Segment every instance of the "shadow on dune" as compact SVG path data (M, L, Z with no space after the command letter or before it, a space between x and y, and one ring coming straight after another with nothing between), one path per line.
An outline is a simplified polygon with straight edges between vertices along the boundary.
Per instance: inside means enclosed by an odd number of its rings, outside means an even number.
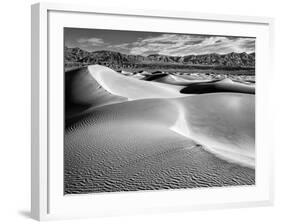
M87 68L80 68L82 69L77 69L69 71L70 72L65 72L65 86L64 90L65 94L65 113L66 119L73 117L77 115L91 107L96 107L110 104L114 103L127 101L127 98L119 96L114 95L106 91L90 74Z
M255 94L255 87L249 86L245 84L234 82L229 79L225 79L218 81L214 82L202 83L192 83L188 85L180 91L180 93L189 94L202 94L206 93L225 92L243 93L250 94Z
M141 80L149 81L153 81L167 76L169 74L160 74L156 75L145 75L145 77Z

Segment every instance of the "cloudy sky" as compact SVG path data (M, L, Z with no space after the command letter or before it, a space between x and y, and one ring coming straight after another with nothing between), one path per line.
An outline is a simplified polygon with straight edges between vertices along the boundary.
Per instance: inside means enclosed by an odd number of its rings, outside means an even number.
M218 36L202 35L180 34L167 33L149 32L127 31L93 29L65 28L64 32L65 44L68 47L78 47L84 50L91 51L105 50L116 51L127 54L136 54L141 55L158 54L180 56L194 54L204 54L213 53L224 54L234 52L239 52L237 53L245 52L250 53L255 51L255 38L243 37Z

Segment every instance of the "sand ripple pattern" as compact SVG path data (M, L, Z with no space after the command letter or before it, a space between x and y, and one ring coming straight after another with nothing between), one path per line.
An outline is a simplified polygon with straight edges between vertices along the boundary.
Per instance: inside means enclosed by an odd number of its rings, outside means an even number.
M251 185L255 183L255 170L235 163L228 162L207 151L197 142L175 132L170 129L177 120L178 112L172 99L145 99L109 105L93 109L68 125L65 134L64 165L64 190L66 194L76 194L83 193L129 191L184 188L229 186L242 185Z

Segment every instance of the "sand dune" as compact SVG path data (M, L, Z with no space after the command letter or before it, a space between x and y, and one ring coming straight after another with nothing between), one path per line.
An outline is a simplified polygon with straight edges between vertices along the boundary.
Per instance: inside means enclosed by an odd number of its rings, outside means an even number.
M150 99L138 100L110 105L94 109L85 116L78 122L74 123L67 128L65 139L65 192L70 193L87 193L91 192L144 190L176 188L222 186L252 184L254 183L255 173L253 169L223 160L206 150L203 145L183 135L193 136L202 133L200 140L211 132L215 132L212 137L217 137L226 145L236 144L231 141L246 133L252 135L246 130L231 137L226 135L231 133L231 130L224 135L226 125L234 124L232 131L242 125L224 119L215 127L204 127L202 123L213 124L220 116L225 115L223 111L217 116L210 120L208 112L197 114L201 109L197 107L191 97L174 99ZM183 113L189 133L176 124L181 117L179 113ZM189 115L187 115L187 109L176 107L180 105L189 106ZM207 103L200 96L195 102L202 100L201 105ZM210 95L210 100L215 101L216 96ZM241 140L240 146L245 145ZM221 107L220 103L215 107ZM202 122L199 116L203 116ZM228 116L231 118L233 114Z
M229 93L215 93L213 94L192 96L181 100L177 100L177 105L180 116L178 116L177 121L171 129L204 145L206 149L211 151L221 158L247 166L254 168L255 164L255 144L255 100L253 95Z
M89 69L92 76L96 79L111 93L117 93L117 95L131 99L159 98L158 93L163 98L168 98L175 103L170 107L177 108L177 113L173 112L166 112L168 116L174 117L178 122L170 129L205 145L211 151L228 160L237 162L254 168L255 159L254 161L254 120L255 116L254 105L255 101L253 96L246 94L215 94L200 96L187 97L183 94L178 93L178 88L169 88L171 85L161 83L147 82L122 76L115 72L102 66L90 66ZM229 79L197 83L199 87L207 85L217 89L221 88L235 90L242 92L252 88L239 83L235 83ZM178 80L170 78L174 76L162 73L154 76L164 77L177 82ZM191 86L189 85L180 92L186 91ZM170 99L174 97L178 98L179 96L185 98L181 99ZM198 92L207 90L203 88L203 90L197 89ZM162 119L160 123L164 123ZM122 85L117 85L122 82ZM178 127L177 123L181 124Z
M125 76L110 69L99 65L93 65L88 67L89 70L92 76L104 89L113 94L119 96L125 97L131 100L149 98L166 98L179 97L183 97L183 94L179 93L179 90L183 87L179 86L174 86L162 83L148 82L141 80L133 79L135 78Z
M127 98L119 96L114 95L106 91L90 74L87 68L81 68L83 69L73 70L65 73L65 104L66 118L74 116L89 108L94 107L101 106L114 103L127 101Z
M183 86L187 86L193 83L208 83L215 82L212 80L191 80L185 79L181 77L175 76L177 75L167 74L162 74L164 75L159 75L156 77L151 78L149 79L145 79L148 81L152 81L169 84L174 85Z
M247 185L255 184L255 172L254 168L255 160L254 151L255 143L255 100L254 95L237 93L217 93L198 95L180 94L181 86L157 82L140 80L117 73L107 68L97 65L88 67L87 78L91 77L102 90L102 97L98 97L98 102L113 97L118 97L115 104L110 100L106 101L104 106L93 106L79 116L67 123L65 134L64 164L65 168L65 193L74 193L106 192L198 187ZM82 91L76 91L80 100ZM227 84L228 80L221 82ZM126 101L127 97L131 101Z
M187 88L183 88L180 92L182 93L191 94L214 93L215 92L233 92L242 93L255 94L255 86L254 86L250 83L243 81L232 81L231 79L227 78L220 80L216 80L196 79L192 80L170 74L160 74L162 75L152 76L145 77L144 80L157 82L186 87Z
M255 94L255 88L254 86L250 86L242 83L232 81L232 80L227 78L225 79L213 82L207 82L195 83L187 85L185 89L184 87L180 92L189 94L190 93L194 94L195 93L201 94L204 93L223 92L235 92L240 93Z
M151 76L145 75L145 80L140 80L133 77L134 76L128 77L116 72L106 67L98 65L93 65L88 67L88 69L91 75L105 90L114 95L124 97L130 100L149 98L165 98L184 97L184 94L196 94L220 92L232 92L254 94L255 92L255 87L240 83L234 82L230 79L216 80L184 80L176 76L163 73L157 73Z

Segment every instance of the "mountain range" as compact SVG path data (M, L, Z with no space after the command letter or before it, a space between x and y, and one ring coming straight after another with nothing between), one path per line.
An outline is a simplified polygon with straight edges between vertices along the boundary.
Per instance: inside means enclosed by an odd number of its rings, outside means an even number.
M77 48L73 48L65 47L64 57L66 66L77 66L94 64L98 64L105 65L109 67L120 68L133 68L142 65L154 64L161 65L191 65L210 66L231 67L250 68L254 68L255 64L255 53L251 53L249 54L245 52L241 53L236 53L234 52L226 54L217 54L215 53L199 55L173 56L156 54L152 54L147 56L140 55L124 54L119 52L109 51L99 51L89 52L76 47Z

